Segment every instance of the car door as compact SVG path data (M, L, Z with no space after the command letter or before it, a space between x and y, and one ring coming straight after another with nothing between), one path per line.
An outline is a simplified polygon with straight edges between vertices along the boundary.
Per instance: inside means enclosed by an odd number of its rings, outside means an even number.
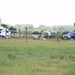
M75 32L73 32L73 38L75 38Z

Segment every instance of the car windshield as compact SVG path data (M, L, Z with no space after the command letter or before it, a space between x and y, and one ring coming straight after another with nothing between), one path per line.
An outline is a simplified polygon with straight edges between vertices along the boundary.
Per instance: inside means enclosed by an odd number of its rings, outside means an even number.
M72 33L68 33L68 35L70 34Z
M73 33L69 33L66 35L73 35Z

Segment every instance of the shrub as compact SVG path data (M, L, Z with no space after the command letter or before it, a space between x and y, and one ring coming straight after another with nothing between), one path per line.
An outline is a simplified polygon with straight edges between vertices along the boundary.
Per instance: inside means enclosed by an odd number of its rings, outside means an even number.
M56 33L51 33L51 38L56 38Z
M46 32L43 37L44 38L48 38L48 34Z
M62 35L69 33L69 31L65 31L61 33L63 34Z

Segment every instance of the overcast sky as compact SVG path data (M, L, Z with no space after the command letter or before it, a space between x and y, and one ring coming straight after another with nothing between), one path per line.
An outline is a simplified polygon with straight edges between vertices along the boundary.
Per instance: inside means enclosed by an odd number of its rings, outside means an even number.
M39 26L41 24L49 26L58 25L73 25L75 21L75 0L0 0L0 16L3 23L8 23L12 25L19 24L31 24L35 27Z

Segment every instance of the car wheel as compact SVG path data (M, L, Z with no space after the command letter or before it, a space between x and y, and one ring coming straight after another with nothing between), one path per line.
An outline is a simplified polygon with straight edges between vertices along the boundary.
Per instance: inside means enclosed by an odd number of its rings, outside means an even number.
M67 37L64 37L65 40L67 40Z
M75 38L73 38L74 39L75 41Z

